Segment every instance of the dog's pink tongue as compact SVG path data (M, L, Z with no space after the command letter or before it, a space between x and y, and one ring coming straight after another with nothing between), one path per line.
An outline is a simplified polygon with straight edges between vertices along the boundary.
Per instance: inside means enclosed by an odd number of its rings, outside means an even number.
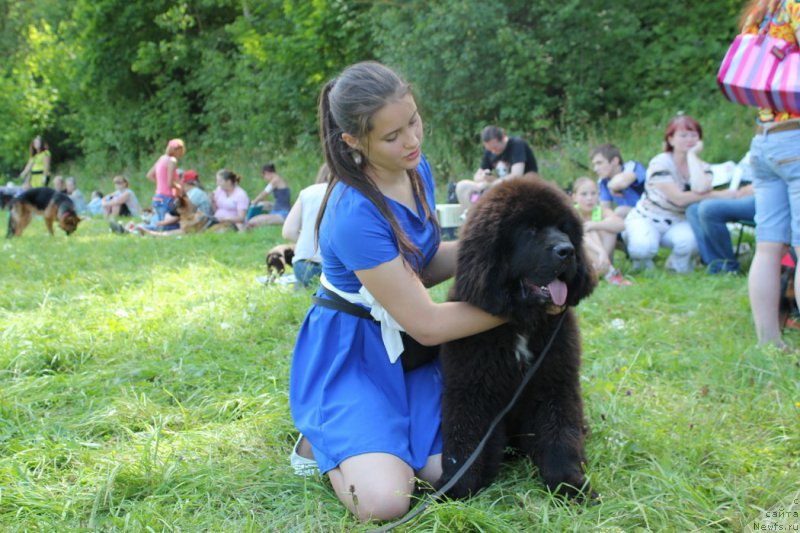
M568 289L565 283L558 279L556 279L547 285L550 292L553 303L559 306L563 306L566 301L567 297Z

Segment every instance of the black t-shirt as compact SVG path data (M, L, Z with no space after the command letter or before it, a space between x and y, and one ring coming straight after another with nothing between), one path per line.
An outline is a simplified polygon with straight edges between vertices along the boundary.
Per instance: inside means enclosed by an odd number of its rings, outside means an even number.
M509 137L507 144L502 154L496 155L487 150L484 151L483 157L480 165L480 169L493 170L497 167L498 162L502 161L506 167L506 173L510 172L512 165L521 162L525 162L524 173L531 172L538 172L538 166L533 151L526 141L517 137Z

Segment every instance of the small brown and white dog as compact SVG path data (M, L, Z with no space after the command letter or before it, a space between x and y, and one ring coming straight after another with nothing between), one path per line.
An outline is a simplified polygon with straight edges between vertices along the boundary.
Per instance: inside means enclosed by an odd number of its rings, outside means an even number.
M54 236L53 224L56 220L67 235L73 234L81 220L76 213L74 204L67 194L58 192L48 187L40 187L30 189L13 199L9 205L10 213L7 234L7 238L20 237L31 221L34 214L43 215L47 229L51 236Z
M294 244L282 244L272 247L267 253L266 258L266 262L268 274L268 282L274 281L285 273L286 266L292 266L294 254Z

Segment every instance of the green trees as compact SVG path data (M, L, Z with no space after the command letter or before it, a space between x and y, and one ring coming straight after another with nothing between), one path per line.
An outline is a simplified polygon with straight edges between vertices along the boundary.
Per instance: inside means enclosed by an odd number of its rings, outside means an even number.
M474 150L476 134L485 123L495 122L526 136L541 135L559 124L584 125L599 118L623 115L633 110L658 110L693 98L716 97L713 75L735 29L738 0L692 4L659 2L655 0L578 1L508 0L492 3L469 0L374 2L334 0L137 0L0 0L0 51L8 60L0 64L0 114L6 121L0 132L0 172L19 172L31 135L41 131L56 141L55 161L81 155L91 161L134 165L170 137L181 136L216 153L260 147L282 150L314 137L316 130L316 100L322 83L349 63L372 58L394 65L415 85L431 136L456 155Z

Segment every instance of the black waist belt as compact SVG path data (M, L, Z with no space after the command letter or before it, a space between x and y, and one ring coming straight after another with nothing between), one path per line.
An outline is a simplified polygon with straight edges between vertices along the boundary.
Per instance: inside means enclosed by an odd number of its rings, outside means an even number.
M404 349L400 357L403 370L407 372L432 361L439 354L439 346L424 346L418 342L405 332L400 331ZM378 323L372 316L368 309L348 301L328 288L321 286L322 290L328 298L323 298L314 294L311 301L316 305L336 310Z
M321 290L326 294L328 298L323 298L314 294L311 301L316 305L336 310L376 322L368 309L348 301L336 293L321 285Z

